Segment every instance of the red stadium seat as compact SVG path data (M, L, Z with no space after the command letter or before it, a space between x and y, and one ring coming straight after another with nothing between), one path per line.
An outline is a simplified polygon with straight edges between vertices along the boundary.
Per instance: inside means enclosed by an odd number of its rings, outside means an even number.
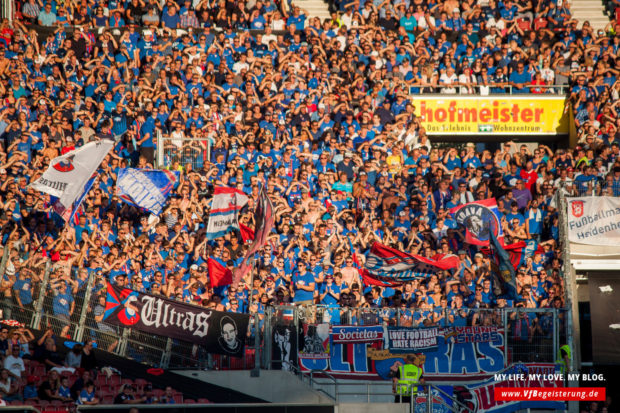
M96 377L95 381L95 385L98 387L102 386L107 384L107 376L104 374L100 374Z
M135 382L136 388L138 393L142 393L144 391L144 387L149 383L148 381L144 379L139 378L135 380Z
M45 377L47 373L44 365L38 365L34 368L33 373L33 375L40 377L38 378L43 378Z
M176 404L182 404L183 402L183 397L182 393L174 393L173 396L173 398Z
M115 374L114 374L108 378L108 384L115 386L117 386L121 384L121 378L119 375Z
M185 404L196 404L196 401L192 399L186 399L182 402Z
M202 404L206 404L211 403L208 399L204 398L199 398L197 401L197 403Z

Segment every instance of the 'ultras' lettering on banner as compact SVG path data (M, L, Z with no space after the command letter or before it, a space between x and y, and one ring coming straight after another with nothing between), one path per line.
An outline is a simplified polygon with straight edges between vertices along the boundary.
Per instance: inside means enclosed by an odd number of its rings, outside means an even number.
M155 334L204 346L209 353L225 354L236 357L242 357L244 353L245 338L248 332L249 314L226 313L212 310L144 293L140 293L129 289L107 283L106 304L103 321L107 323L127 327L150 334Z
M435 381L468 382L486 380L505 368L503 328L491 329L484 327L472 327L454 335L452 330L436 330L437 347L424 352L424 374L427 379ZM378 331L382 326L333 326L332 329L329 358L320 359L299 353L299 368L303 371L322 370L337 378L372 380L388 380L390 370L397 361L403 362L403 353L393 353L384 347L383 334L374 341L362 342L346 341L338 343L336 336L341 330L354 328L367 331L360 336L370 339L372 331ZM475 337L488 341L473 341ZM432 334L434 329L430 329L426 334Z
M365 343L372 342L383 339L383 326L333 326L331 330L330 339L331 343Z
M596 245L609 245L616 246L620 244L620 198L604 196L590 197L567 198L568 209L567 213L568 219L568 225L569 241L574 243Z
M147 326L152 326L158 329L162 327L167 328L173 326L181 328L191 334L200 337L204 337L208 335L210 313L181 312L177 311L169 304L165 304L162 299L151 296L143 296L141 300L143 304L140 315L142 322Z
M569 130L569 122L568 115L564 113L565 101L564 97L523 97L513 96L509 98L479 96L473 97L422 96L417 99L419 103L419 116L429 135L446 134L548 134L567 134Z

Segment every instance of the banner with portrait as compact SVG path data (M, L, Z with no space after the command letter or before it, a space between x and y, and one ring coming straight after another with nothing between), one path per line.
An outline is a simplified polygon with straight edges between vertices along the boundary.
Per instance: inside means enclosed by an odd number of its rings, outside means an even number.
M288 322L283 319L279 319L274 325L272 331L272 369L276 370L295 371L297 367L299 335L299 332L292 321Z
M303 329L302 340L300 340L300 346L299 357L313 358L328 359L330 350L329 342L330 340L330 326L327 322L320 324L304 324Z
M120 326L127 327L148 333L180 340L204 346L208 353L223 354L241 358L244 354L245 338L247 334L249 322L249 315L215 311L153 295L134 291L130 289L107 283L107 289L106 306L103 320L107 323Z
M496 238L501 238L503 234L501 223L502 214L500 213L495 198L488 199L476 201L454 207L449 211L458 225L465 227L466 231L466 237L465 241L470 244L484 246L489 246L492 231Z

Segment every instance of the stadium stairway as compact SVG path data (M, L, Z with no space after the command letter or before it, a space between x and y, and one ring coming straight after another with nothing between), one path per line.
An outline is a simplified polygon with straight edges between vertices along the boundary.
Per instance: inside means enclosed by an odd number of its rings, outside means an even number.
M308 11L308 18L319 17L323 22L325 18L330 18L330 15L328 5L325 1L321 0L298 0L293 3L302 9Z
M199 381L204 384L221 386L230 391L242 392L248 397L259 398L271 403L278 403L333 404L334 400L319 391L313 389L290 372L279 370L261 370L259 376L253 377L249 370L221 370L217 371L181 370L172 371L178 376Z
M573 18L579 19L579 28L583 22L587 20L595 30L604 29L610 20L608 16L605 15L603 1L599 0L572 0L570 1Z

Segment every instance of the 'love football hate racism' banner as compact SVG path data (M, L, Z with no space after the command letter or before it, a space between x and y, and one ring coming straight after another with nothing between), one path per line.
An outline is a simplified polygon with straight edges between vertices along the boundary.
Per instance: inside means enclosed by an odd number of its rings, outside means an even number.
M104 319L106 323L132 328L146 333L164 336L204 346L209 353L224 354L235 357L242 357L244 353L245 338L248 330L249 315L214 311L161 297L138 292L108 283Z
M438 343L438 336L442 334L441 329L437 327L429 328L392 327L388 327L388 333L389 351L392 353L407 353L428 351L437 349Z
M568 225L569 241L574 243L596 245L605 245L616 246L620 244L620 198L601 196L595 197L567 198L568 210Z

